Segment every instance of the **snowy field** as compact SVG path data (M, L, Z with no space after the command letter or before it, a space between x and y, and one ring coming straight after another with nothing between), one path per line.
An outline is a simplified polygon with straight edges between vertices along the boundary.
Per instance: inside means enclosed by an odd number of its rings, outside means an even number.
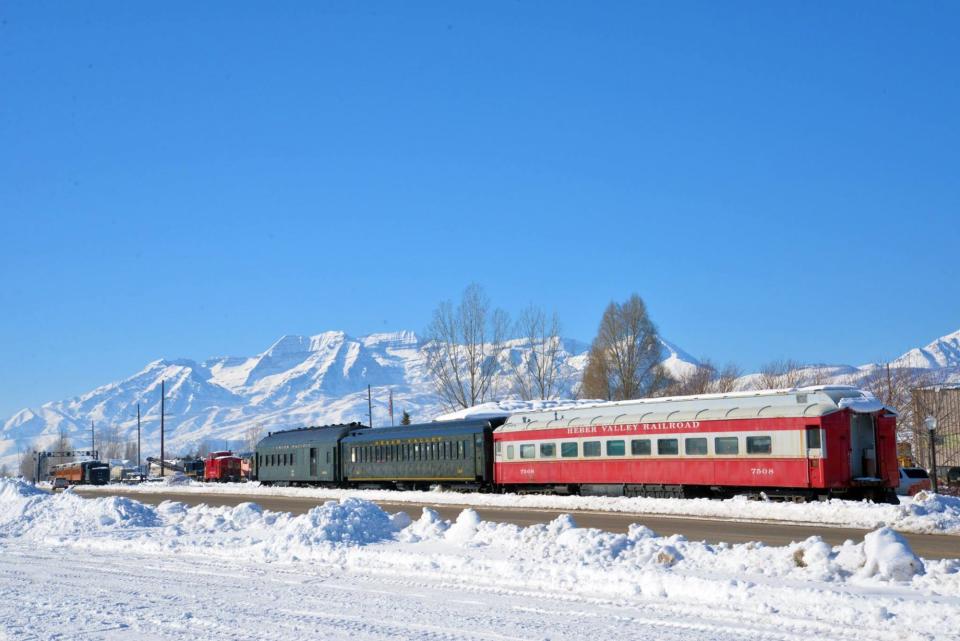
M774 522L869 529L886 526L901 532L943 534L960 536L960 498L922 492L898 505L832 500L823 502L797 503L749 500L739 497L727 500L591 497L567 496L463 493L437 491L341 490L337 489L265 487L257 483L196 483L182 476L168 478L167 482L123 486L124 492L149 493L185 492L203 494L213 493L250 496L252 501L259 496L276 496L327 499L360 498L371 501L476 507L501 507L625 513L643 515L661 515L763 522ZM83 492L114 491L117 486L83 487Z
M635 525L626 535L579 528L570 516L529 528L483 522L468 508L451 524L426 509L413 520L404 513L388 514L368 501L352 497L325 503L300 516L269 512L252 503L216 508L165 502L155 507L120 497L82 498L69 491L53 495L18 481L0 480L0 636L12 639L284 639L307 638L366 640L393 639L573 639L636 640L763 639L784 641L818 639L887 641L960 638L960 560L917 559L897 532L881 527L862 541L831 547L815 537L780 548L757 544L711 545L658 535Z

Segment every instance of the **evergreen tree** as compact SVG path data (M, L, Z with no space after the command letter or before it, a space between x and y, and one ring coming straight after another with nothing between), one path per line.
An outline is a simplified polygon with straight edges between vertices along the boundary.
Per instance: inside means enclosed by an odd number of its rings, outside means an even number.
M410 415L405 409L402 414L401 421L400 420L401 425L409 425L413 422Z

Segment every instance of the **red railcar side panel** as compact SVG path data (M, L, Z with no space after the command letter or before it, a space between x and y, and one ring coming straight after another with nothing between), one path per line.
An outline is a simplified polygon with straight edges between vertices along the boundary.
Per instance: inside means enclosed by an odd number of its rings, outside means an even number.
M807 460L803 458L788 459L638 459L554 461L536 460L495 464L495 477L500 484L638 484L642 483L696 485L723 485L773 487L807 487Z

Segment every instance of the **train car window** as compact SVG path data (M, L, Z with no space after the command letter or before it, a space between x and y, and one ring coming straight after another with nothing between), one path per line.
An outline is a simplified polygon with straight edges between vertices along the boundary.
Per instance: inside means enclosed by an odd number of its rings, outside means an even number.
M678 439L659 439L657 442L657 451L658 455L677 455L679 452Z
M612 440L606 442L606 456L625 456L625 440Z
M649 455L651 454L651 444L649 439L633 439L631 442L631 454L636 456Z
M739 437L715 437L715 453L718 455L735 455L739 453Z
M770 454L772 449L772 438L769 436L750 436L746 438L746 448L748 454Z
M512 445L508 445L507 450L507 459L512 460L514 457L514 446Z
M495 446L497 456L502 454L502 442L498 441Z
M589 442L583 442L583 455L586 457L596 457L601 455L601 443L598 441L593 441Z
M535 451L536 449L534 444L522 444L520 447L520 459L531 459L535 458Z
M556 455L556 445L553 443L540 443L540 458L554 458Z
M816 426L808 426L806 429L806 433L807 449L817 449L821 448L821 438L820 429Z
M351 447L351 462L355 463L358 462L358 455L357 451L359 449L355 447Z
M690 455L706 455L708 452L708 448L707 439L703 437L698 437L694 438L684 438L684 444L685 454Z
M294 465L296 464L296 452L295 450L292 454L291 452L291 464Z
M576 442L566 442L561 444L561 456L568 458L579 457L579 444Z

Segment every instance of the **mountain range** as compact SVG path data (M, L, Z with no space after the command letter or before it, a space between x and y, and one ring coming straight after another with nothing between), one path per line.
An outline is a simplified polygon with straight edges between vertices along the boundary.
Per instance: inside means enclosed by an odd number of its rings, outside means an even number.
M425 366L423 341L411 330L352 337L341 331L331 331L311 336L283 336L262 353L248 357L216 357L200 362L188 359L156 360L123 381L106 384L78 397L23 409L6 420L0 430L0 463L16 469L18 453L47 447L56 441L62 429L77 447L88 447L92 421L96 429L114 431L124 440L136 438L137 403L140 407L144 456L159 450L161 380L165 386L165 420L167 452L186 452L205 442L242 449L252 434L307 425L368 420L367 386L371 386L374 426L390 425L389 402L391 393L397 423L405 410L417 421L428 421L448 410L433 391ZM921 348L912 349L893 361L894 365L943 371L943 380L960 382L960 329ZM560 339L560 397L573 398L586 362L587 344L569 339ZM512 390L512 364L523 363L532 354L530 342L519 339L508 342L494 385L502 398ZM816 366L825 383L853 383L877 365L840 365ZM676 377L694 370L699 361L675 345L663 340L663 365ZM757 376L750 373L739 380L745 388Z

